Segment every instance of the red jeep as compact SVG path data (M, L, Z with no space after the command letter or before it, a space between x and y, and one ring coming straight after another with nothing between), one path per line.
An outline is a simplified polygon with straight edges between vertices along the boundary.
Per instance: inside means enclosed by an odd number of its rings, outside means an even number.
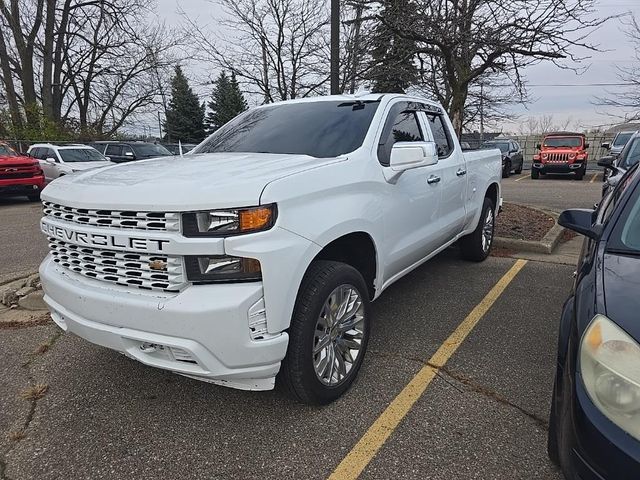
M45 178L42 170L37 160L25 155L21 155L17 153L6 144L0 142L0 195L7 196L27 196L31 201L35 201L39 200L41 191L45 185Z
M560 132L545 135L542 145L538 144L537 148L541 152L533 156L533 162L531 170L531 179L538 179L540 174L555 173L574 173L576 180L582 180L586 172L589 145L586 141L585 135L578 133Z

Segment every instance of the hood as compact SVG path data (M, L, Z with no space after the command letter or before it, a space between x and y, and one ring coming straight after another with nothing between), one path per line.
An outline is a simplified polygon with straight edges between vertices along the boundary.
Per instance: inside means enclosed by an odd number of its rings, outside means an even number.
M640 309L640 297L636 294L640 289L640 258L636 257L611 254L605 254L603 267L603 281L606 312L607 316L637 340L640 341L640 320L637 313Z
M248 153L212 153L186 156L182 158L172 156L120 164L63 177L50 184L42 193L42 199L81 208L123 209L157 211L183 211L258 205L262 191L267 184L280 178L325 165L346 160L346 157L323 159L303 155Z
M107 161L92 161L88 162L66 162L64 165L74 171L81 171L108 166L110 165L114 165L114 163Z
M26 165L31 166L37 164L37 160L33 159L32 157L24 156L0 156L0 166L9 166Z

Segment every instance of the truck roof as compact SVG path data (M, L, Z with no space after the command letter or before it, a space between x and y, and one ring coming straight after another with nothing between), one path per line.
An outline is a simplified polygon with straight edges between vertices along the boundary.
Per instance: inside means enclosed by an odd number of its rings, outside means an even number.
M576 136L585 137L587 136L583 133L573 132L564 131L560 131L558 132L554 132L548 133L544 135L545 137L554 136Z
M301 103L308 103L324 101L332 101L355 102L359 101L364 102L378 102L385 98L403 98L408 101L424 103L442 109L442 106L438 103L423 97L412 95L397 93L371 93L365 92L365 93L330 95L300 98L277 102L278 104ZM267 107L274 104L265 104L255 108Z

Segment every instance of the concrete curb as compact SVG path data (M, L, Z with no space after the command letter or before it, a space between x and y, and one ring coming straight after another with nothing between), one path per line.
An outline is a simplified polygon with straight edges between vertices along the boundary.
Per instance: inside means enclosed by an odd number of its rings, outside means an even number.
M556 223L540 241L525 240L503 237L495 237L493 245L495 247L503 248L520 252L525 252L551 254L560 241L564 228ZM539 211L554 218L557 222L558 215L556 212L525 204L520 204L513 202L508 202L510 203Z

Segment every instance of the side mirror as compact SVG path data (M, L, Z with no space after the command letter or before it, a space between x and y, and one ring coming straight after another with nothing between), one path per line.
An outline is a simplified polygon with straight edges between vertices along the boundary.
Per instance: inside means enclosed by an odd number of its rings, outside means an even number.
M604 156L599 159L597 163L598 166L610 169L614 170L613 169L615 168L614 165L615 158L612 156Z
M396 172L401 172L409 169L432 165L438 163L438 156L435 142L397 142L392 147L390 159L390 169Z
M50 163L57 163L57 162L54 158L50 157L46 158L45 162Z
M584 149L588 149L590 146L590 144L589 143L585 143L584 145Z
M562 212L558 219L558 224L568 229L576 232L589 238L596 240L600 238L602 227L593 225L595 218L595 211L587 209L570 209Z
M611 148L611 146L610 142L603 142L601 145L602 148L609 149Z
M536 148L537 150L541 150L541 145L539 142L537 145L536 143Z
M105 156L105 160L107 161L111 161L111 158L109 156Z

